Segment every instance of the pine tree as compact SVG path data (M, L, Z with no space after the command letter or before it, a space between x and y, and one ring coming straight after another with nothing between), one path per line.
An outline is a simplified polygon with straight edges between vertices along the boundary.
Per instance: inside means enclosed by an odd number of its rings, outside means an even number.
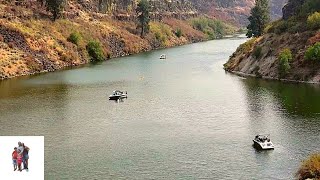
M53 17L54 22L60 15L62 10L63 10L67 0L46 0L46 3L48 10L52 13Z
M137 26L141 28L141 37L143 37L145 33L149 31L149 27L150 17L149 13L150 9L150 5L148 1L149 0L141 0L138 4L136 10L138 14L139 25Z
M247 19L251 22L250 23L247 27L248 31L246 35L250 38L251 37L258 37L262 35L263 33L263 31L266 26L270 21L269 5L269 1L267 0L256 0L255 3L255 8L254 6L251 10L251 16Z

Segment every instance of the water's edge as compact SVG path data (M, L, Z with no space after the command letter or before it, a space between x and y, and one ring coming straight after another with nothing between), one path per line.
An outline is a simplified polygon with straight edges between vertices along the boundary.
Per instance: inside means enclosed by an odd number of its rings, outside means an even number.
M53 70L42 70L38 72L34 72L30 73L21 74L13 76L7 77L6 78L0 77L0 81L16 78L28 76L38 75L40 74L64 70L75 68L79 68L84 67L82 66L92 63L89 61L85 61L87 62L81 62L78 64L68 64L64 66L61 66ZM192 44L209 41L211 40L202 39L202 40L191 42L189 42L189 41L183 44L178 44L174 46L166 47L153 48L140 51L137 53L127 54L123 56L119 55L117 55L105 60L106 61L117 58L130 56L132 55L136 55L142 53L149 52L162 49L166 49L176 47ZM215 39L213 40L217 40L219 39Z
M281 78L281 79L268 76L262 76L258 77L258 76L254 74L250 74L238 71L229 71L225 69L225 71L229 73L234 74L241 77L250 77L264 79L266 80L279 81L293 83L297 83L314 84L320 84L320 82L312 81L308 81L292 80L284 78Z

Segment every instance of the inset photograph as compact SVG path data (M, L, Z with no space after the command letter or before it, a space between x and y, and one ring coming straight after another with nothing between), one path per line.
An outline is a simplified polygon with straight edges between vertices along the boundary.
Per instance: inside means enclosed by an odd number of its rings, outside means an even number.
M44 180L44 136L0 136L0 177L3 177L3 179L8 179L13 180L17 179L32 180Z

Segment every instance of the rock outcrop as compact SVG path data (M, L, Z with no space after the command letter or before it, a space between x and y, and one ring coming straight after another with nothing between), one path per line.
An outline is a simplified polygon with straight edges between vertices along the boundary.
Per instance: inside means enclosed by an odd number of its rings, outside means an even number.
M248 16L250 15L250 11L253 6L254 6L256 0L202 0L190 0L199 12L203 12L219 19L225 19L226 21L230 21L238 25L243 26L247 26L248 22ZM282 8L288 0L270 0L270 8L271 16L273 20L280 19L282 15Z
M78 3L83 7L81 8L86 9L91 12L93 11L101 13L107 13L112 15L119 20L129 20L133 19L136 15L136 11L135 10L137 6L138 2L137 0L78 0ZM155 20L159 20L170 17L181 19L185 19L197 16L198 14L197 10L189 0L150 0L151 13L151 18Z
M289 0L289 2L284 6L282 12L283 10L283 19L287 20L288 19L292 16L296 15L298 12L298 10L301 6L306 0Z
M215 18L224 20L240 26L245 26L249 23L247 19L250 13L250 9L254 6L255 0L150 0L151 8L151 16L153 19L160 20L164 18L171 17L182 19L186 19L192 17L205 14ZM91 11L110 13L114 15L117 19L122 20L132 19L135 14L134 8L136 8L138 1L136 0L77 0L85 8ZM277 19L281 18L282 12L282 8L287 1L288 0L270 0L270 10L272 19Z
M278 79L286 81L316 83L320 83L320 63L315 61L313 62L305 57L307 50L320 40L320 29L308 28L305 26L308 16L301 16L300 9L307 0L290 0L287 5L283 9L283 19L270 24L266 34L260 37L251 39L245 43L239 46L235 53L230 58L228 62L224 66L225 70L231 72L241 75L260 77L267 79ZM284 57L283 52L287 52L292 58ZM287 20L291 17L296 15L300 17ZM283 70L285 65L287 69Z

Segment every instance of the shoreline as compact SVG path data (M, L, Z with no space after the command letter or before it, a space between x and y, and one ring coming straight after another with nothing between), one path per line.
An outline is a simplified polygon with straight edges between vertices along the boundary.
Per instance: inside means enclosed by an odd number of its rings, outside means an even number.
M241 33L236 33L232 34L229 34L221 38L213 39L204 39L197 41L189 41L183 44L179 44L172 46L163 47L153 48L143 51L141 51L137 53L127 54L123 56L120 55L114 56L110 58L103 61L101 62L109 61L109 60L118 58L122 57L126 57L139 54L142 53L148 52L165 49L183 46L188 45L205 42L217 40L227 39L238 38L242 38L243 34ZM88 62L84 62L77 64L73 64L62 66L56 69L52 70L53 69L47 70L43 70L39 72L35 72L23 74L12 76L6 78L0 77L0 82L6 80L8 80L16 78L32 76L39 75L46 73L54 72L59 71L71 69L76 68L80 68L91 63L90 61L86 61Z
M320 85L320 82L310 81L305 81L293 80L282 78L281 79L275 78L269 76L265 76L257 77L256 75L252 74L245 73L237 71L229 71L225 69L224 68L225 72L230 73L236 75L240 77L249 77L258 79L277 81L292 83L296 83L313 84Z
M92 62L89 61L85 62L77 64L73 64L62 66L56 69L52 70L43 70L39 72L35 72L23 74L12 76L6 78L0 77L0 82L6 80L14 79L15 78L31 76L38 75L46 73L55 72L57 71L70 69L75 68L80 68L85 65L87 65L91 63ZM192 42L188 42L184 44L180 44L173 46L156 48L152 48L145 51L141 51L137 53L127 54L123 56L114 56L105 60L101 62L103 62L122 57L126 57L139 54L142 53L154 51L158 50L165 49L182 46L187 45L204 42L208 41L212 41L211 40L207 40L203 39L203 40ZM217 39L212 39L215 40L219 40Z
M187 42L183 44L178 44L173 46L154 48L152 48L145 51L141 51L137 53L127 54L123 56L115 56L105 60L101 62L103 62L122 57L126 57L139 54L142 53L148 52L165 49L177 47L194 44L204 42L217 40L235 38L243 38L240 36L244 34L242 34L234 33L236 34L227 35L222 38L216 39L210 39L212 40L205 39L197 41L191 42ZM59 68L52 70L45 70L38 72L34 72L30 73L22 74L17 75L6 78L0 77L0 82L6 80L8 80L16 78L32 76L39 75L46 73L54 72L59 71L71 69L76 68L80 68L91 63L90 61L86 62L85 62L77 64L73 64L59 67Z

